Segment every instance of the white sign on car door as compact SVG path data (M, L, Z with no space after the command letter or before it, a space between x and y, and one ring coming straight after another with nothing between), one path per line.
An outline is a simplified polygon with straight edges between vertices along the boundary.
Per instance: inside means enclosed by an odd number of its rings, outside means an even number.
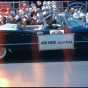
M74 49L74 34L72 33L68 34L64 34L50 35L40 35L38 36L39 50L51 50L64 49Z

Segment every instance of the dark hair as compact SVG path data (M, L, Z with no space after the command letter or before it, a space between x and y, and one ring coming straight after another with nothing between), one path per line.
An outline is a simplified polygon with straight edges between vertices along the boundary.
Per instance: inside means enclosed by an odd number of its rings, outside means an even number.
M6 17L3 17L3 23L6 24L6 19L7 21Z
M41 5L38 5L36 0L36 4L35 2L37 8L41 8L43 5L43 1L41 1Z
M32 17L35 15L37 15L37 13L33 11L31 14L31 18Z

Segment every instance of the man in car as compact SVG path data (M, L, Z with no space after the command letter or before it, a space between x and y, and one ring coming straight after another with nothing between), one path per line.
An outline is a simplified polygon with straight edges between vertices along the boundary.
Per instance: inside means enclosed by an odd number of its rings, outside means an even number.
M62 32L58 30L59 28L59 26L58 25L54 25L56 24L56 19L55 21L52 17L52 15L50 15L46 17L46 22L45 31L49 34L62 34ZM50 31L53 30L53 32Z

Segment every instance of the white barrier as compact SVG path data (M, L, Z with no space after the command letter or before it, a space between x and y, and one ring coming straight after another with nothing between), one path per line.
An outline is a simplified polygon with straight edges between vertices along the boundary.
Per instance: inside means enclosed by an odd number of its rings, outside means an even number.
M39 50L51 50L64 49L74 49L74 34L72 33L70 34L65 34L51 35L39 35L38 38L39 46Z
M17 30L17 24L12 24L8 23L0 26L0 30L3 30L10 31L8 30L15 31Z

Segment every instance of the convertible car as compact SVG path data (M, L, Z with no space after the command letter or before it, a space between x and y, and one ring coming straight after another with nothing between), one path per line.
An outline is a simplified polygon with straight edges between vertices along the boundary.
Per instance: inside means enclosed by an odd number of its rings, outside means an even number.
M64 30L63 29L57 30L54 29L53 31L53 29L49 31L47 28L47 30L44 30L42 25L26 25L26 27L20 26L16 24L6 23L8 24L2 25L0 27L0 41L1 39L0 44L0 54L1 52L0 56L1 54L0 58L2 61L2 58L4 62L23 62L32 61L32 58L36 58L37 57L33 55L36 54L34 55L39 54L40 56L40 51L38 49L39 46L38 41L38 36L41 35L49 35L49 33L50 31L50 34L54 34L58 32L59 31L63 33Z
M71 23L69 20L68 24L69 22L70 27L63 26L63 27L59 25L59 29L58 30L54 29L49 30L44 29L42 25L31 25L21 28L23 27L20 27L16 24L12 24L8 23L4 25L0 26L0 49L3 49L3 54L1 54L0 59L4 61L2 62L9 63L16 63L33 62L44 62L61 61L70 61L74 60L76 61L83 60L87 60L88 56L88 38L87 29L83 29L81 28L80 24L73 22ZM66 43L72 43L73 45L69 46L74 48L68 48L69 45L65 47L67 47L66 49L63 44L66 38L65 37L62 37L65 35L64 31L65 29L63 28L67 28L68 30L72 29L70 30L72 31L65 33L69 35L72 32L74 36L72 40L73 42L68 42L66 39ZM46 44L46 41L48 41L48 46L43 46L43 48L41 48L40 43L40 41L42 45ZM80 30L76 29L77 28L84 30L86 30L84 33L84 31L79 32L79 31ZM58 40L58 45L53 45L53 44ZM77 25L75 24L79 25L79 26L72 27L75 25ZM47 40L45 41L43 41L45 38ZM74 33L73 29L76 30ZM61 46L57 46L60 44L61 44ZM63 25L65 24L62 21ZM69 39L70 35L67 39ZM63 42L59 42L62 41L63 39ZM38 39L40 38L41 40ZM51 41L48 40L53 40ZM59 22L58 24L60 24ZM78 30L78 32L76 31ZM42 40L43 42L41 42ZM60 48L61 47L63 48Z

